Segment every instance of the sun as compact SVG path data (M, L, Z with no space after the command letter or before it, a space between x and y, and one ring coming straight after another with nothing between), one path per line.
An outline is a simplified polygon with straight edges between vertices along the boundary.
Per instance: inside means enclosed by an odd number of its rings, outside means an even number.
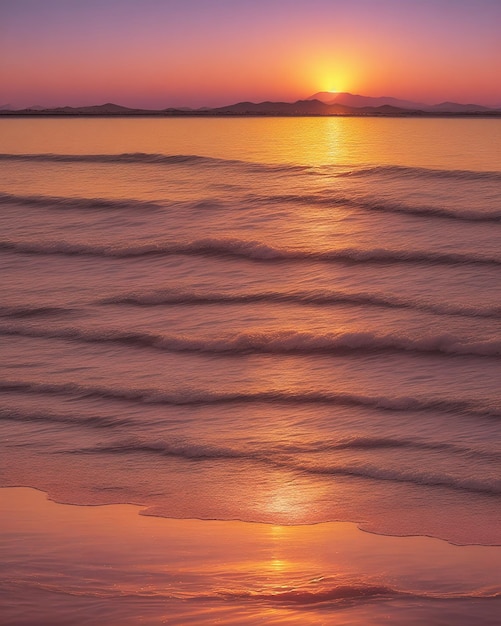
M317 66L314 73L317 80L316 81L320 91L328 92L334 95L341 93L350 91L350 87L353 88L356 72L346 65L342 67L338 66L334 67L330 64L323 63Z
M337 73L335 77L333 77L332 73L326 73L319 82L322 91L330 93L334 95L346 91L346 86L348 81Z

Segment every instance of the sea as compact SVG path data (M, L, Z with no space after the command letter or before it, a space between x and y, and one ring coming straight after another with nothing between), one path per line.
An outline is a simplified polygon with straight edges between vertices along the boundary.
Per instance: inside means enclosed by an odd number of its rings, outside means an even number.
M458 550L501 544L501 119L476 118L21 118L0 119L0 487L33 487L54 501L74 505L138 505L143 515L169 519L236 521L283 528L352 521L361 531L395 537L425 537ZM480 591L472 586L475 602L483 596L487 612L472 624L495 623L501 591ZM310 623L335 624L338 597L322 594L317 602L331 602L329 616ZM355 604L375 599L364 589L351 598ZM312 594L300 605L306 625Z

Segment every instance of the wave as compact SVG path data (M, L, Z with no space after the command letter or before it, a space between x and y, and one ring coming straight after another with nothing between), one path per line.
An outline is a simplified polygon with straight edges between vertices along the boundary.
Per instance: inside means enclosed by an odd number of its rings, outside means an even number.
M258 205L266 205L278 203L287 203L304 205L339 206L389 213L401 213L409 215L444 218L470 222L479 222L496 223L501 221L501 210L451 209L446 207L422 206L415 206L402 203L395 203L373 199L356 199L346 196L336 195L291 194L287 195L270 195L248 196L241 200L242 208ZM115 199L57 196L33 195L23 195L0 192L0 204L12 204L35 207L47 207L52 209L71 210L156 210L165 209L165 202L143 201L131 198L125 199ZM221 208L223 201L201 200L197 202L177 202L176 206L185 205L189 208L196 209L208 209Z
M373 332L335 332L320 334L297 330L259 331L243 332L224 337L191 337L182 335L166 334L117 329L83 329L72 327L53 328L38 326L18 326L4 324L0 326L0 335L64 339L94 343L103 343L110 342L165 350L173 352L194 352L238 355L250 353L297 354L334 353L348 351L366 352L401 351L413 353L440 354L459 356L495 357L501 356L501 340L492 340L474 341L455 336L449 333L415 337L407 335L387 334L380 334Z
M78 597L94 598L101 601L105 598L135 598L165 601L171 600L225 602L242 601L305 607L317 604L333 604L343 607L376 600L403 598L410 600L418 600L421 604L428 600L464 601L473 599L482 600L491 600L501 598L501 593L495 588L480 589L460 592L442 592L416 591L401 589L375 581L351 579L340 581L339 577L322 576L293 587L282 586L252 589L242 588L240 584L227 584L224 588L216 587L206 591L193 591L181 588L176 589L169 585L169 591L164 584L161 589L151 585L135 590L129 586L125 588L115 585L97 588L86 581L85 587L65 587L60 584L45 582L36 579L11 576L8 581L2 581L1 586L4 592L10 593L18 588L35 590Z
M370 166L352 167L346 170L336 173L336 177L363 177L382 174L391 176L416 178L419 177L460 180L475 181L484 181L489 180L495 182L501 182L501 171L483 171L429 168L394 165L377 165L375 166Z
M11 305L13 306L0 305L0 317L7 318L19 318L53 316L61 316L70 314L74 312L74 309L63 307L52 306L20 305Z
M417 449L421 450L447 452L472 457L481 457L497 461L501 461L501 453L494 450L475 449L467 446L459 445L441 441L427 441L420 439L409 439L386 437L375 437L355 435L335 441L326 441L314 442L314 444L285 444L280 447L282 451L288 453L306 453L350 449L376 450L389 449Z
M234 449L216 446L210 444L160 441L150 442L132 441L123 441L87 448L78 448L70 452L84 453L107 452L111 453L150 452L196 460L236 458L245 458L272 461L272 457L278 456L304 454L341 450L356 449L374 450L381 449L415 449L435 451L448 451L463 454L472 454L472 449L442 442L429 442L400 439L363 437L357 436L329 442L324 441L306 444L272 444L269 450L263 450L265 444L261 443L259 452L242 449ZM486 456L499 458L500 454L490 453ZM24 419L24 414L15 412L15 419L20 414L20 419ZM10 420L11 411L6 413ZM31 419L30 413L27 419Z
M362 600L370 600L386 598L409 594L385 585L365 583L338 584L332 587L316 589L303 589L299 588L264 591L229 591L219 592L218 596L228 599L256 600L270 602L299 605L309 605L323 603L336 603L358 602Z
M142 388L111 386L91 386L67 382L24 381L0 380L0 391L83 397L94 397L107 400L178 406L189 405L209 405L255 403L292 404L320 404L365 407L380 410L414 412L433 411L445 413L466 413L473 416L489 418L501 418L501 408L498 403L489 404L477 400L428 397L391 396L374 396L332 391L311 391L284 389L272 389L264 391L233 391L226 392L189 388L182 388L174 390L154 388Z
M480 181L490 180L494 182L501 182L501 172L495 171L458 170L390 165L358 166L348 165L322 165L315 167L290 163L274 164L191 154L171 154L133 152L131 153L101 154L67 154L45 153L0 153L0 161L25 161L93 163L146 164L174 165L179 164L207 165L216 164L244 166L263 168L274 170L278 169L294 172L299 170L315 174L326 172L331 176L333 172L336 177L365 177L379 174L402 177L420 177Z
M161 208L161 205L150 201L140 201L136 199L112 199L58 196L32 195L20 195L0 192L0 204L17 204L37 207L40 206L61 209L91 209L122 210L126 209L141 210L147 209L154 210Z
M18 154L8 153L0 153L0 161L30 161L61 163L92 163L115 164L136 164L169 166L169 165L242 167L254 170L283 171L288 172L306 171L310 167L294 164L268 164L264 163L191 154L175 154L171 155L156 153L149 153L135 152L133 153L103 154L62 154L48 153L30 154L22 153Z
M69 452L83 453L107 452L111 453L148 452L194 460L242 459L257 460L283 464L291 463L299 467L296 455L306 455L347 450L390 450L395 449L436 451L471 457L480 457L501 462L501 452L484 450L438 441L425 441L421 439L408 439L385 437L353 436L329 441L324 440L305 443L270 443L267 448L264 442L260 442L259 449L222 447L213 444L158 440L148 442L134 439L120 441L88 448L78 448ZM24 413L20 413L20 419L24 419ZM317 467L311 467L311 471L317 471ZM105 425L111 425L106 420ZM31 413L27 417L31 420ZM322 473L325 469L319 468Z
M321 588L312 589L302 588L295 588L284 590L280 588L276 590L264 591L229 591L219 592L218 596L226 599L237 598L247 600L256 600L306 606L314 604L325 603L345 604L367 600L399 598L414 599L422 602L426 600L447 600L496 599L501 597L501 592L489 589L469 592L419 592L399 589L391 586L363 581L364 582L341 583L337 582L334 586L329 587L324 584Z
M286 203L328 206L347 206L351 208L390 213L400 213L417 216L445 218L470 222L501 222L501 210L486 210L449 208L442 206L413 205L402 203L391 202L374 198L345 196L328 191L315 194L287 194L247 196L246 200L254 204Z
M458 478L448 474L441 474L427 469L391 468L378 466L368 463L325 462L298 460L295 454L281 454L275 450L269 451L263 450L257 451L227 448L206 444L189 444L166 442L146 442L137 440L65 450L61 453L68 454L113 454L150 453L183 458L191 461L242 460L264 463L271 466L312 475L348 476L359 478L409 483L426 486L435 486L458 490L468 491L492 495L501 494L501 481L470 478ZM373 447L381 447L381 441L372 441ZM409 447L409 442L404 442L404 446ZM317 452L320 450L314 449L310 452ZM336 450L335 445L329 449ZM370 444L367 439L364 444Z
M401 213L418 216L444 218L472 222L501 222L501 210L495 208L489 210L426 205L414 205L401 202L393 202L375 197L359 197L337 193L331 189L324 190L315 193L277 194L249 194L240 198L243 208L278 203L328 206L347 206L351 208L392 213ZM296 165L265 164L195 155L171 155L136 153L126 153L111 155L8 154L0 154L0 160L10 160L68 162L187 164L219 164L244 166L248 168L273 171L316 173L311 167ZM33 206L49 206L53 208L78 209L159 209L162 203L130 199L79 198L36 195L19 195L0 192L0 203L12 203ZM480 172L453 170L428 170L424 168L409 168L397 166L376 166L339 172L336 176L359 176L383 173L401 176L413 176L422 175L438 177L457 177L461 179L485 181L490 180L501 181L501 172ZM211 201L207 202L202 199L200 204L211 206Z
M89 416L80 414L76 416L68 414L60 414L56 413L39 411L33 412L10 407L0 407L0 420L10 421L31 422L35 423L40 422L59 423L77 426L89 426L99 428L109 428L122 427L130 424L130 420L125 418L109 417L98 415Z
M276 303L286 303L310 305L349 304L379 306L389 308L407 308L421 310L442 315L455 315L472 317L501 318L501 306L484 306L466 305L433 302L407 299L370 293L355 293L336 291L313 291L309 292L293 291L284 293L273 291L246 293L226 293L195 291L171 290L158 290L147 292L133 292L115 295L99 300L97 304L122 304L142 306L171 305L229 304Z
M105 154L62 154L48 153L28 154L24 153L16 154L12 154L4 153L0 154L0 160L7 161L30 161L59 162L66 163L70 162L81 163L117 163L172 164L185 164L242 163L246 164L244 161L232 160L196 155L167 155L156 153L146 153L137 152L133 153Z
M274 456L304 455L345 450L375 450L414 449L428 451L446 452L471 458L483 458L500 462L501 453L491 450L478 449L439 441L427 441L420 439L408 439L385 437L375 437L355 435L335 440L324 440L305 443L277 443L269 445L266 454ZM264 453L261 448L259 454L251 451L217 447L209 444L174 441L168 442L164 440L147 443L130 440L96 448L78 449L80 453L103 452L117 453L138 452L149 452L195 460L210 460L238 458L252 458L261 459ZM116 416L91 415L39 411L32 411L6 406L0 408L0 420L8 421L60 423L75 426L88 426L95 428L117 429L118 433L123 433L123 428L135 425L131 419Z
M361 248L344 248L318 251L292 248L279 248L257 241L232 238L208 238L186 242L153 242L145 244L127 245L74 243L63 241L11 240L0 240L0 250L12 251L20 253L48 255L52 254L125 258L134 258L152 256L187 255L204 256L227 256L259 261L307 261L376 263L453 264L474 264L501 265L501 257L471 252L466 253L438 252L422 250L394 250L382 248L365 249Z

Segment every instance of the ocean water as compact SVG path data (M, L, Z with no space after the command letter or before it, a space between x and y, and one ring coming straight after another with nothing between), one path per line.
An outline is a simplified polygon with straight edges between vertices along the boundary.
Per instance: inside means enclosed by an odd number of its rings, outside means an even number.
M501 545L501 444L501 121L478 119L242 119L0 119L0 254L1 434L0 487L33 486L60 502L75 504L134 504L154 516L298 525L342 521L379 534L428 536L459 545Z

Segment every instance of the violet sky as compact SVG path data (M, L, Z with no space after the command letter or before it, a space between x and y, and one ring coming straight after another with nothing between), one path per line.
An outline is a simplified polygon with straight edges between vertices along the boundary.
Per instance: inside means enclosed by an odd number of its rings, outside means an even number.
M318 91L347 91L376 96L388 95L434 104L445 100L501 105L501 0L51 0L0 0L0 105L27 106L85 105L109 102L155 108L171 106L215 106L243 100L294 100L307 97Z

